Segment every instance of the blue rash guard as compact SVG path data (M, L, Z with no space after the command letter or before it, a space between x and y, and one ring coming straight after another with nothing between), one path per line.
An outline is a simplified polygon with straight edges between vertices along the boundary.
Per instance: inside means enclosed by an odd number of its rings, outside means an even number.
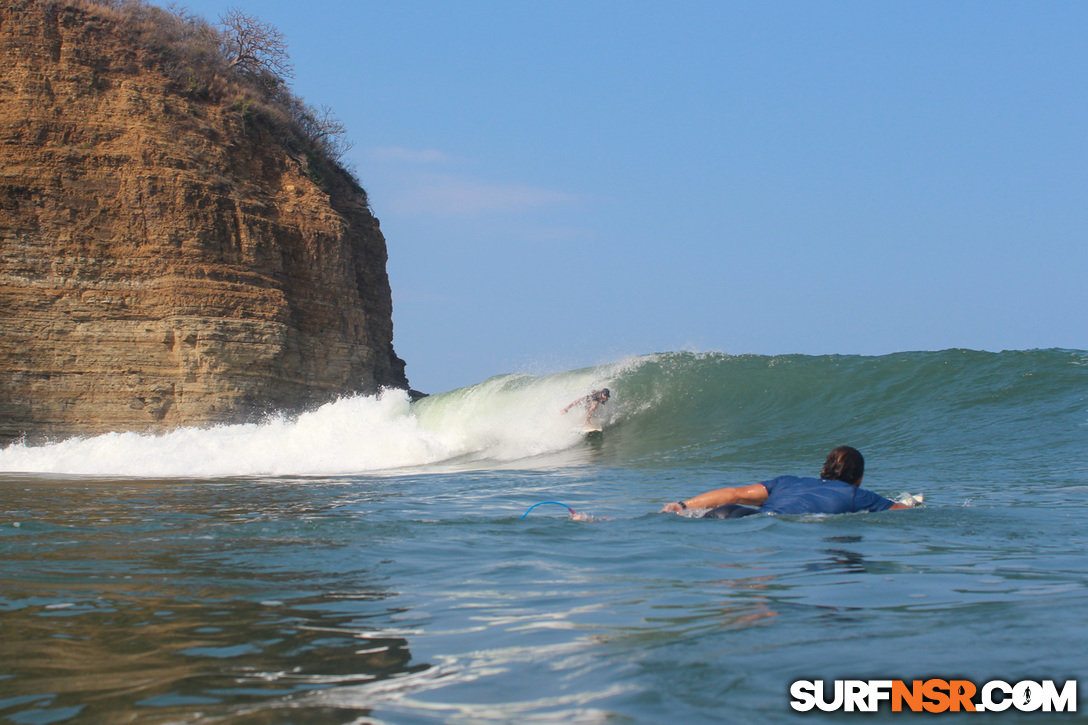
M759 508L759 512L779 514L798 514L813 513L834 514L867 511L885 511L893 505L892 501L870 491L839 481L789 476L782 476L761 483L768 490L768 498Z

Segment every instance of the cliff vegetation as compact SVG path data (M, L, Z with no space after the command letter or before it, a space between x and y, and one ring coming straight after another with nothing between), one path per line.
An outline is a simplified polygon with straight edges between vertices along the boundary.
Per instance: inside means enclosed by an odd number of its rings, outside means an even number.
M232 10L215 25L181 10L167 10L134 0L10 0L0 5L0 373L0 440L244 421L274 410L298 411L345 394L407 386L403 362L394 354L385 239L354 174L341 163L348 144L343 126L327 108L314 109L289 91L291 68L282 34L252 16Z

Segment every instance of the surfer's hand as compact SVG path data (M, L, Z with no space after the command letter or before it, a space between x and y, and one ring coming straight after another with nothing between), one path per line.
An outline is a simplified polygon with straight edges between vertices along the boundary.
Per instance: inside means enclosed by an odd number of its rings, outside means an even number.
M663 513L680 513L683 509L678 502L674 502L665 504L660 512Z

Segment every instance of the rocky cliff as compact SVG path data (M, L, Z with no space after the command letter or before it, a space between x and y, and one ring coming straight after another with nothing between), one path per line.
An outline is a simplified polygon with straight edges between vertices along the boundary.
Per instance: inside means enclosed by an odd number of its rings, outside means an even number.
M163 430L178 426L249 420L271 410L295 411L350 393L407 386L403 362L394 354L385 240L363 192L343 170L283 142L282 134L238 97L185 86L163 56L139 41L116 13L84 3L5 0L0 5L0 440L121 430Z

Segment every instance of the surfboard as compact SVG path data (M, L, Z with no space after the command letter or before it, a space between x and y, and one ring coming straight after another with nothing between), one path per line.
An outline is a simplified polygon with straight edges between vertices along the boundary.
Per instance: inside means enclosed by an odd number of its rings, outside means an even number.
M905 492L898 495L893 501L907 507L914 507L924 505L924 494L912 494Z
M583 427L582 432L586 437L592 437L599 436L603 435L603 428L589 424Z

